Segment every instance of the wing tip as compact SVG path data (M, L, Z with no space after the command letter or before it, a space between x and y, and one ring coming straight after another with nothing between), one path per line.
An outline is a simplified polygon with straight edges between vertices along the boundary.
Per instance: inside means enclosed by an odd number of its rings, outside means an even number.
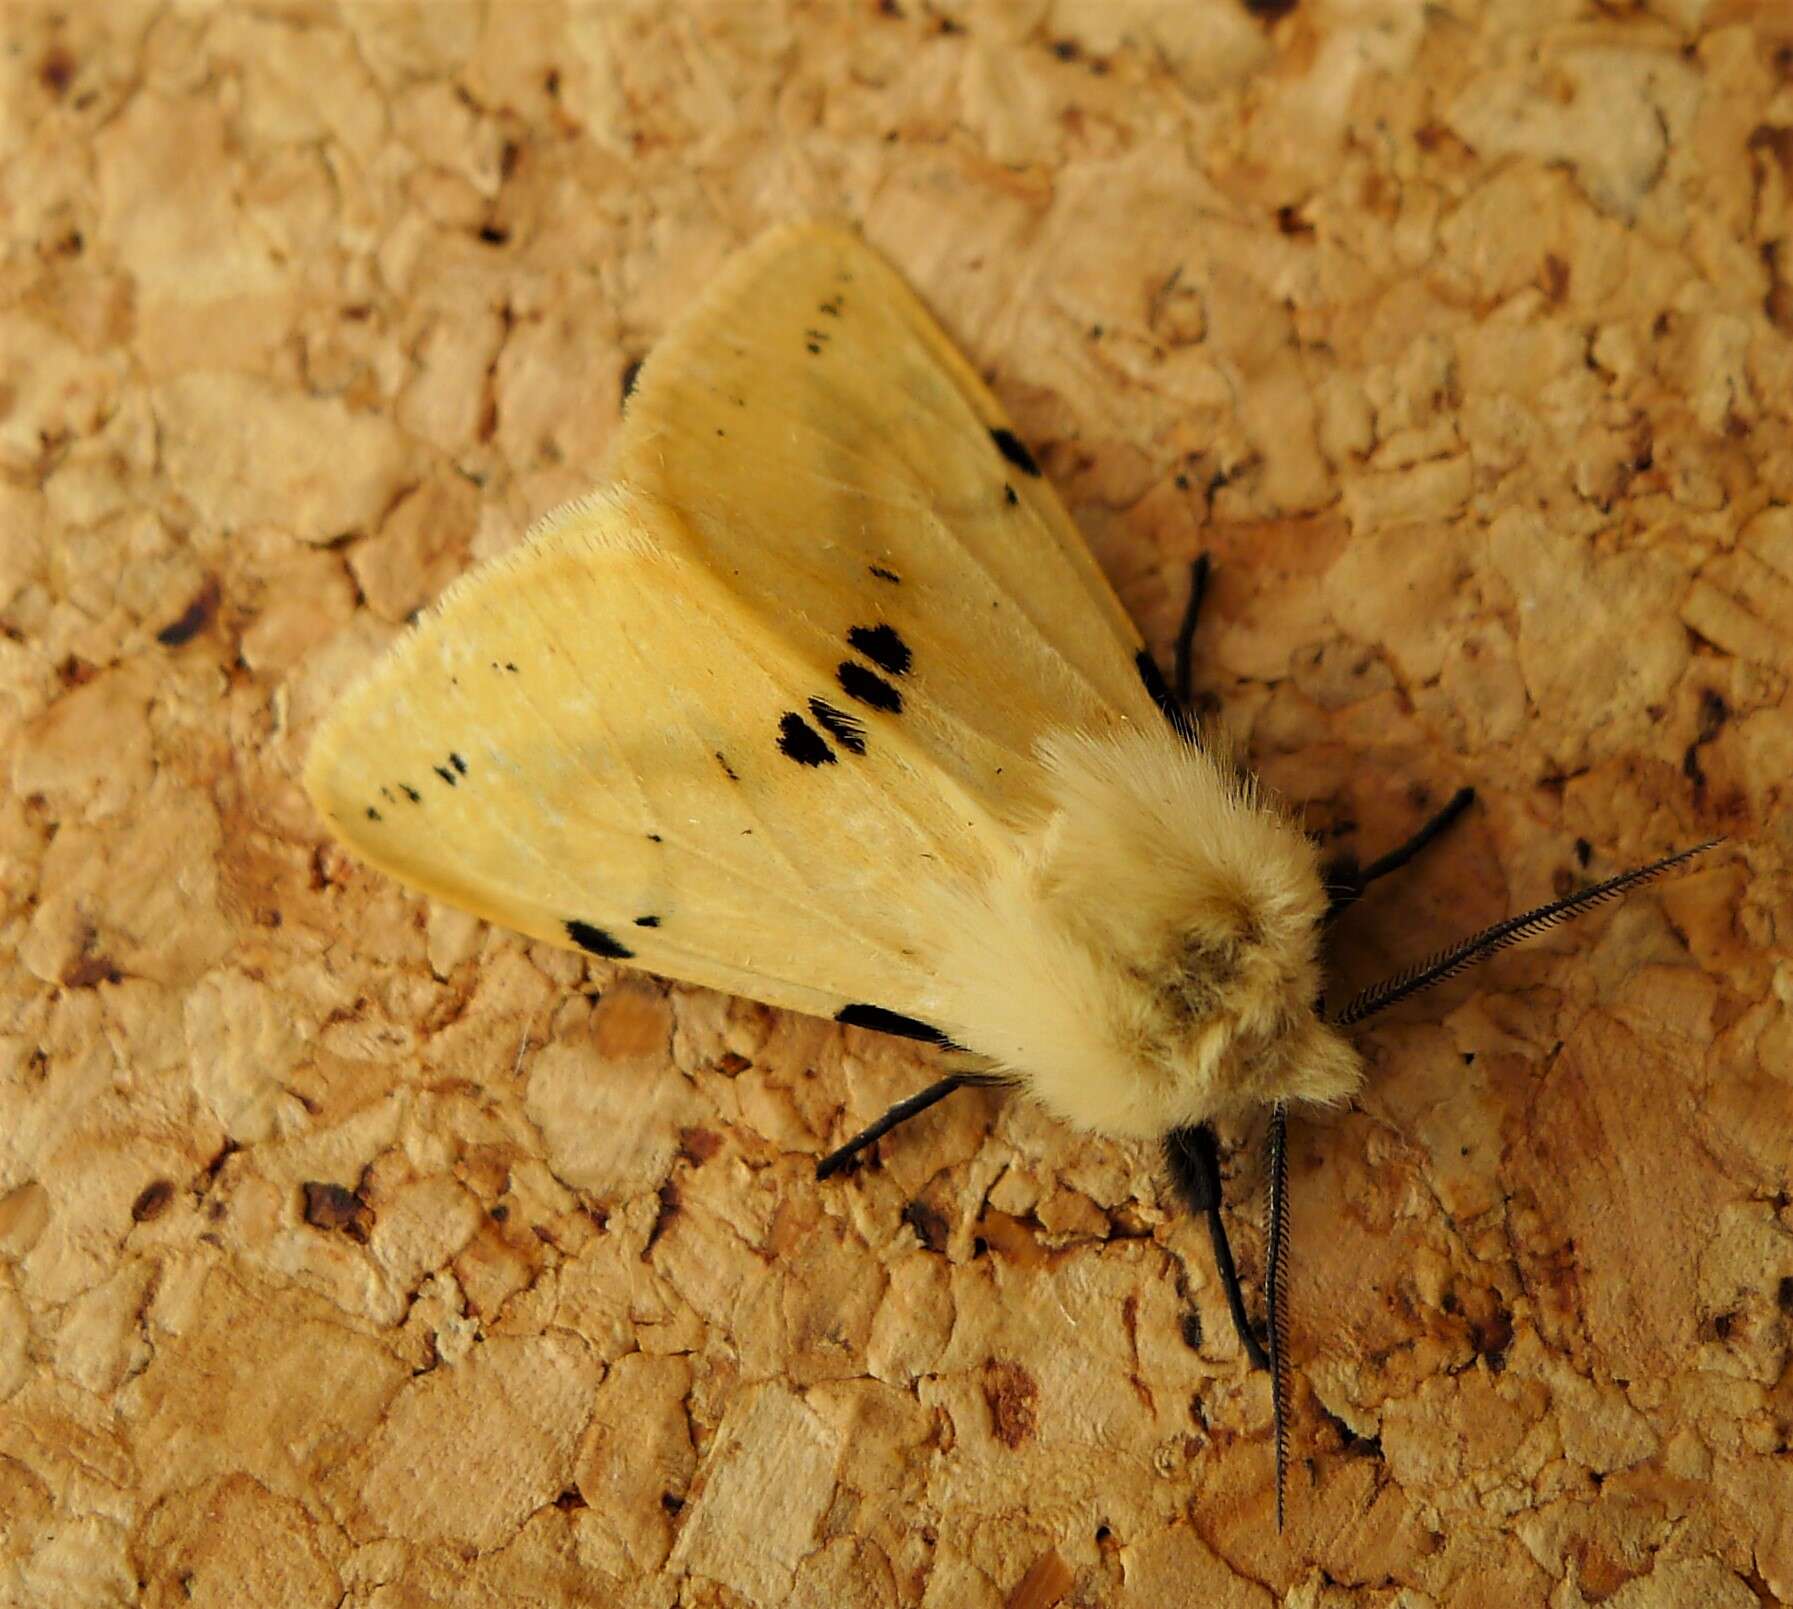
M455 579L403 629L352 676L320 720L312 736L301 772L301 784L319 813L336 826L357 802L345 794L343 777L354 734L367 726L379 707L399 702L403 688L418 677L440 674L452 677L460 671L519 674L515 660L492 660L488 666L458 660L448 647L458 636L470 640L477 633L461 629L491 588L541 562L555 546L580 547L588 554L607 552L643 557L667 557L664 544L657 540L641 494L619 484L602 484L553 508L533 522L515 545L470 567ZM334 799L343 807L334 813L329 806ZM433 652L440 663L426 663Z

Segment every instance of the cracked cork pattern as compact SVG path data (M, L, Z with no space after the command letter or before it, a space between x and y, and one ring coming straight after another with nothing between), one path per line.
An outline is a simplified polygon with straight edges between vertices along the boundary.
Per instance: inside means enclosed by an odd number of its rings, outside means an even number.
M1792 769L1793 27L1776 4L1438 7L1027 7L694 5L672 27L612 6L12 7L2 18L0 305L0 1314L0 1597L9 1603L784 1605L1754 1605L1792 1600L1793 1075L1784 793ZM1295 1446L1290 1532L1273 1534L1267 1383L1242 1371L1199 1227L1172 1212L1149 1150L1080 1139L994 1094L961 1093L855 1178L818 1188L812 1163L840 1135L928 1077L925 1053L534 947L413 899L326 844L294 780L319 711L448 580L592 478L635 362L734 246L776 216L855 217L969 343L1160 652L1198 547L1219 563L1199 671L1250 756L1325 836L1378 853L1465 780L1483 802L1446 843L1344 925L1338 974L1351 988L1465 929L1676 845L1729 833L1711 864L1421 1000L1369 1035L1362 1102L1293 1127ZM1231 1167L1247 1279L1260 1259L1248 1150Z

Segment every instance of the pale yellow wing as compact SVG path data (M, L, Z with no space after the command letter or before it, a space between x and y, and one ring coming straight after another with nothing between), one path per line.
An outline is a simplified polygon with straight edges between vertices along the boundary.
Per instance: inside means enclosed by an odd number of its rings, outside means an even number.
M644 366L614 465L616 486L550 515L518 551L464 578L328 720L313 744L305 784L334 831L373 863L409 884L520 932L792 1009L916 1033L927 1020L934 960L911 915L923 881L981 882L1043 803L1034 744L1055 727L1100 732L1161 721L1141 679L1136 635L1064 512L978 381L896 276L851 235L807 226L775 233L738 259Z
M848 630L886 625L913 653L905 694L930 734L928 758L984 800L1026 810L1032 770L1023 764L1044 729L1057 725L1092 731L1162 720L1142 683L1141 640L1069 516L994 398L898 274L854 234L819 224L776 228L732 261L706 297L650 356L629 406L612 473L681 510L692 560L714 570L744 610L825 660L844 658Z
M310 750L305 786L333 831L375 865L406 883L521 933L790 1008L828 1016L857 1001L878 1004L908 966L898 913L877 908L886 868L927 853L922 795L892 809L871 766L800 766L778 749L780 715L799 700L806 669L779 639L747 636L728 597L672 553L673 516L652 502L616 489L562 511L523 547L463 579L330 716ZM830 844L816 841L818 816L831 820ZM807 786L794 791L782 772L802 769Z

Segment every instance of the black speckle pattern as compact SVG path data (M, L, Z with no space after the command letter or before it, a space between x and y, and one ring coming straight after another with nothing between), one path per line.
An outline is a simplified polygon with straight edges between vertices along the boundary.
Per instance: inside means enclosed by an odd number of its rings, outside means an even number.
M604 929L575 919L568 919L563 924L568 937L580 948L588 953L607 959L627 960L633 958L634 952L622 944Z
M872 565L867 567L871 575L888 583L895 585L901 584L901 579L899 575L889 569L876 565Z
M421 803L422 796L420 792L408 784L400 783L400 789L413 804Z
M895 629L886 623L873 627L855 626L848 631L847 640L850 646L888 674L899 676L906 674L912 663L912 655L907 645Z
M730 781L737 782L741 779L727 759L720 751L716 751L715 758Z
M809 700L808 707L816 722L837 742L852 754L864 755L866 747L864 726L854 717L817 697Z
M900 713L903 707L902 697L896 688L879 676L854 661L844 661L837 668L837 678L841 687L849 696L871 708L894 714Z
M444 765L433 766L434 773L451 787L457 785L458 780L455 772Z
M634 925L646 928L657 928L662 924L659 915L643 915L634 919Z
M836 1021L846 1025L860 1027L937 1045L950 1045L951 1041L940 1031L911 1017L872 1004L856 1003L842 1007L836 1014Z
M1036 462L1024 444L1008 429L1000 427L991 430L991 439L1005 460L1028 476L1039 477L1041 472Z
M788 712L780 718L778 748L786 757L803 766L816 767L837 763L837 757L818 732L796 712Z

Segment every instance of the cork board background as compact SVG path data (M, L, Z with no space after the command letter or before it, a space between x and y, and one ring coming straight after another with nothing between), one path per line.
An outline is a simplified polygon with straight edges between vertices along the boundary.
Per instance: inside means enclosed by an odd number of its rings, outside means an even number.
M1238 0L529 5L10 5L0 17L0 1601L7 1604L1091 1606L1750 1605L1793 1602L1793 993L1785 794L1793 771L1793 13L1773 0L1303 0L1249 9ZM992 380L1153 643L1166 649L1194 552L1220 565L1197 663L1229 728L1318 833L1378 854L1464 781L1482 796L1468 821L1343 927L1336 974L1356 986L1480 923L1678 845L1729 834L1706 865L1413 1003L1362 1037L1372 1076L1358 1106L1294 1128L1295 1462L1288 1533L1272 1530L1268 1384L1239 1358L1200 1226L1175 1213L1148 1149L1086 1140L995 1094L957 1095L855 1178L816 1185L814 1158L930 1073L926 1052L538 948L412 898L326 843L294 780L319 711L444 584L599 474L625 374L733 249L775 219L849 218L901 267ZM1234 1229L1254 1298L1261 1254L1252 1131L1227 1133Z

